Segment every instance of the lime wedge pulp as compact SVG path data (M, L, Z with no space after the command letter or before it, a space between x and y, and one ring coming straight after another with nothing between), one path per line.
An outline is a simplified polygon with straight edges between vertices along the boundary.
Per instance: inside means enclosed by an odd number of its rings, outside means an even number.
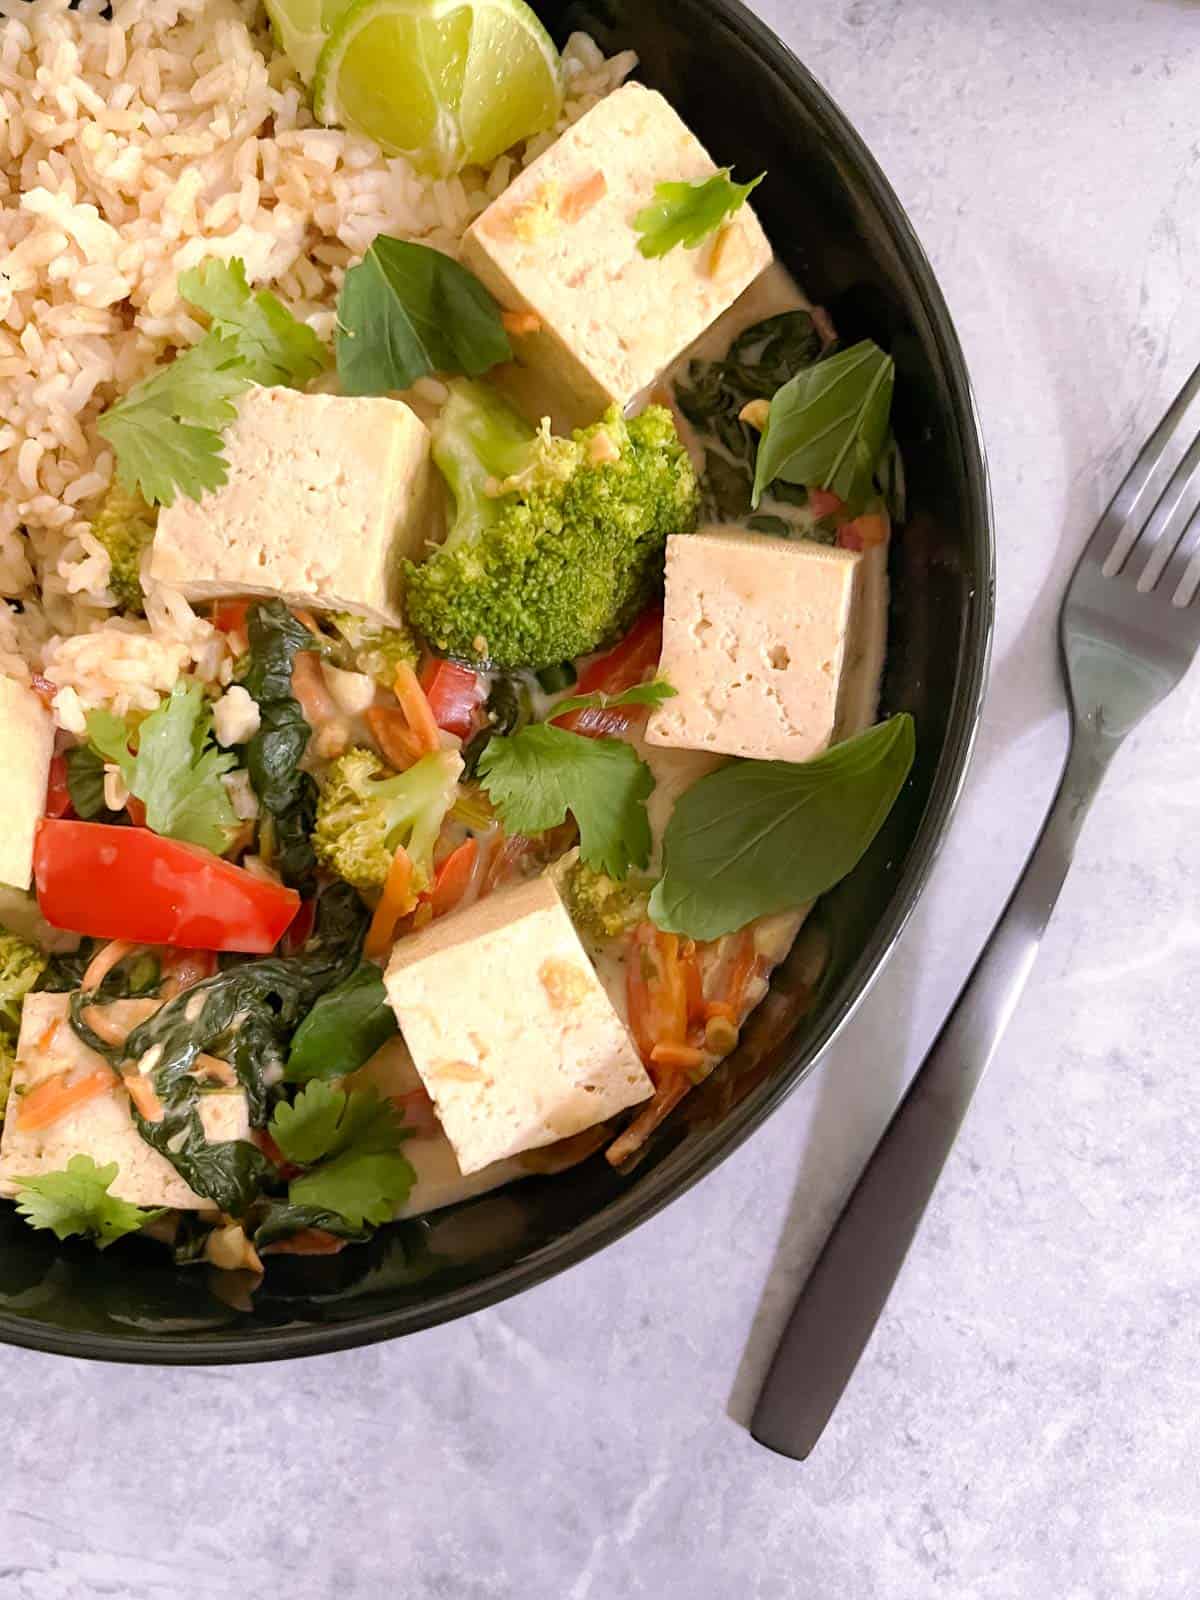
M561 67L553 42L524 0L356 0L340 17L319 58L314 85L314 107L321 122L341 125L374 139L388 154L404 154L422 171L445 176L469 164L486 164L515 143L552 125L560 113L563 93Z
M278 44L306 85L311 85L319 57L331 30L352 0L265 0L265 6Z

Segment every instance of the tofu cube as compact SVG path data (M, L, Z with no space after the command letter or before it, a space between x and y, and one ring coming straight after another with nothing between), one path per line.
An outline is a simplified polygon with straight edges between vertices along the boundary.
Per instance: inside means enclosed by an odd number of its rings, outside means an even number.
M860 558L858 552L724 528L711 528L668 539L663 649L659 672L678 692L653 712L645 729L648 743L764 760L805 761L831 743L838 717L840 687L848 637L853 625Z
M508 311L533 313L541 327L516 339L516 359L545 378L555 391L575 394L581 421L593 420L612 402L623 408L650 384L729 306L772 260L771 248L749 203L696 248L678 247L652 260L641 255L632 219L653 201L657 183L704 180L717 169L706 151L662 95L630 83L601 100L525 170L477 219L463 238L462 259Z
M0 817L0 882L25 891L31 884L34 841L37 824L45 812L48 775L54 740L53 718L31 687L6 677L0 677Z
M165 1158L142 1139L133 1120L128 1095L114 1077L112 1090L93 1098L45 1127L23 1131L20 1125L21 1096L44 1079L67 1069L84 1073L105 1067L105 1060L85 1045L69 1024L69 994L37 992L25 996L12 1085L0 1141L0 1194L12 1196L19 1187L16 1179L63 1170L74 1154L89 1155L99 1167L115 1161L119 1169L109 1192L139 1206L211 1211L214 1203L194 1192ZM207 1139L217 1143L249 1138L249 1115L242 1090L220 1090L202 1095L198 1107ZM109 1009L114 1021L134 1026L157 1007L154 1001L117 1001Z
M229 472L226 483L197 502L180 496L160 513L149 566L151 580L178 590L191 600L234 595L260 595L320 609L350 610L389 625L402 621L400 561L418 555L438 532L428 430L403 402L385 398L351 398L272 387L250 389L240 402L238 418L224 437Z
M463 1174L471 1174L496 1161L564 1139L648 1098L654 1090L631 1039L598 978L551 879L544 876L494 895L397 943L384 981L402 1033Z

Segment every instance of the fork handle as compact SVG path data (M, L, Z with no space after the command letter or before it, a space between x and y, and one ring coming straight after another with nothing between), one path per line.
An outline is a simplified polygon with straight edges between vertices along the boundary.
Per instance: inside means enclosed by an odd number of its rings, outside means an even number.
M1053 805L1017 885L943 1027L880 1140L800 1292L775 1355L750 1423L757 1442L794 1459L806 1459L835 1409L887 1301L975 1092L1020 998L1068 870L1083 818L1105 771L1111 750L1088 736L1074 741Z

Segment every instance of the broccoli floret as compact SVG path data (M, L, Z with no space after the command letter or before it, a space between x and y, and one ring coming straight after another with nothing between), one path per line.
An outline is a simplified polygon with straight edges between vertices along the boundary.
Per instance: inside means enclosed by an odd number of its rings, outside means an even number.
M580 932L596 941L615 939L629 932L647 917L652 882L631 877L623 881L616 880L577 859L560 879L560 887L570 915Z
M0 1126L3 1122L15 1060L15 1047L19 1031L22 1007L25 996L41 976L48 963L48 956L37 947L0 927Z
M48 957L40 949L6 930L0 928L0 1040L15 1041L19 1029L23 998L38 980L48 963Z
M354 747L332 764L322 789L312 842L318 858L340 877L363 891L383 887L396 847L403 844L413 863L415 889L425 888L431 880L433 851L445 817L455 800L463 761L455 751L430 753L401 775L390 775L373 751Z
M455 508L447 541L420 564L406 563L408 612L413 625L441 652L507 667L545 668L585 653L620 633L660 588L667 535L692 531L699 506L696 476L669 411L656 405L629 422L613 406L600 422L565 439L550 435L548 423L533 431L485 384L458 381L432 430L434 458L453 495Z
M404 664L415 667L420 657L420 647L410 631L403 627L385 627L359 615L338 612L330 614L327 619L339 635L345 647L338 664L359 672L365 673L390 690L394 685L397 667Z
M157 513L138 493L126 490L114 479L92 523L92 532L109 553L111 568L108 585L122 609L141 614L144 609L144 596L140 576L141 558L154 535Z

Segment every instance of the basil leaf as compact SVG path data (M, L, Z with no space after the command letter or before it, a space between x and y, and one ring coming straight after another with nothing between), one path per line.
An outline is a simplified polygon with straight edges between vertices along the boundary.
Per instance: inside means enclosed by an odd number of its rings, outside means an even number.
M679 798L664 837L664 875L651 896L650 916L661 929L708 941L738 929L759 916L798 907L830 889L855 867L877 834L909 774L916 751L912 716L903 712L805 763L740 761L702 779Z
M324 994L304 1019L293 1037L286 1073L288 1082L300 1083L343 1076L359 1068L397 1031L397 1023L387 997L379 967L366 961L340 985Z
M496 301L472 274L441 251L381 234L375 239L361 263L347 272L338 304L335 346L340 387L347 395L377 395L408 388L421 377L435 372L475 377L510 359L512 353Z
M894 378L893 359L871 341L866 341L801 371L774 394L757 455L753 500L755 509L768 486L776 479L831 491L852 508L859 506L873 493L875 474L887 437Z
M73 808L81 820L92 820L107 810L104 797L104 759L87 744L70 748L65 754L67 788Z

